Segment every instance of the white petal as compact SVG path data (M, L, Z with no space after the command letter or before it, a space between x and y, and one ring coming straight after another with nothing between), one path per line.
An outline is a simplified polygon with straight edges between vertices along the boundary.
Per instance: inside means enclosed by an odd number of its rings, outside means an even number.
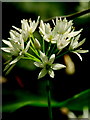
M44 67L42 63L38 62L34 62L34 65L38 67L43 68Z
M40 56L41 58L45 57L45 52L44 54L41 50L40 52Z
M78 41L81 35L80 33L79 35L75 37L75 41Z
M11 52L11 48L1 48L1 50L2 50L9 53Z
M2 40L4 43L10 47L12 47L12 46L11 42L6 40Z
M77 120L77 116L73 112L69 111L68 114L67 114L68 118L70 118L71 120L73 120L74 118L76 118L76 120ZM72 118L73 118L73 119Z
M21 48L24 49L24 41L22 37L22 35L20 35L20 38Z
M49 63L52 64L54 62L55 58L55 54L51 55L51 56L49 60Z
M15 39L15 36L12 31L8 32L10 33L10 37L13 39Z
M41 33L45 33L45 26L43 21L41 20L39 29L41 29L39 30L43 32Z
M54 72L51 68L48 72L48 73L50 76L50 77L54 78Z
M80 46L84 43L86 39L83 39L83 40L79 42L76 48Z
M57 48L60 50L66 47L70 42L71 41L66 41L66 39L62 38L60 39L62 40L57 40Z
M47 73L46 69L42 69L39 74L38 76L38 80L39 79L45 76Z
M28 29L28 25L29 27L28 22L28 21L24 19L22 21L21 19L22 29L23 30L27 31Z
M68 34L68 37L73 37L79 34L82 30L82 29L78 31L75 31L74 33L74 31Z
M55 23L53 19L52 20L52 21L55 27Z
M53 70L59 70L66 67L65 65L56 63L57 64L53 64L52 67Z
M38 16L36 23L36 28L39 22L40 16Z
M40 51L40 57L43 63L47 63L48 61L48 57L45 55L46 54Z
M78 49L80 50L75 50L76 52L81 53L86 53L90 51L88 50L84 50Z
M45 30L46 34L49 34L51 32L51 28L49 23L45 24Z
M19 37L20 35L20 33L15 30L9 30L16 36L14 37Z
M30 40L29 40L26 46L25 51L26 52L27 52L30 46Z
M23 30L14 26L12 26L12 27L21 33L22 31Z
M74 51L73 54L74 52L77 56L78 54L78 56L82 62L82 56L78 53Z
M11 41L12 47L13 45L12 49L17 52L19 52L21 48L21 46L19 42L17 42Z
M21 56L18 56L18 57L13 60L13 61L9 63L11 65L17 62L21 59Z
M74 36L71 40L69 48L69 50L73 49L73 48Z

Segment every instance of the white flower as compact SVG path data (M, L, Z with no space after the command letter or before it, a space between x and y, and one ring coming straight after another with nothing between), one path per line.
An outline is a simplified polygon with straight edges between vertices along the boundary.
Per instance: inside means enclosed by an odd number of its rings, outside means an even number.
M59 37L56 38L57 40L56 39L57 43L57 48L60 50L66 47L70 42L71 38L79 34L82 30L82 29L78 31L75 31L74 33L74 29L72 25L73 25L72 20L68 21L67 21L65 17L63 20L60 18L58 19L56 16L56 25L54 21L53 22L55 26L53 31L55 31L53 32L59 34L57 36Z
M62 21L61 17L58 19L56 16L56 24L53 22L55 26L54 30L59 34L63 34L67 32L69 33L71 31L73 23L72 24L72 20L71 20L68 22L65 17Z
M48 61L48 57L44 54L46 53L42 53L40 50L40 54L41 62L34 62L35 66L42 68L42 70L40 72L38 76L38 80L39 79L43 77L48 73L52 79L53 77L54 79L54 71L52 70L59 70L66 67L66 66L62 64L56 63L53 64L53 63L55 59L55 54L51 55L51 56Z
M55 27L51 28L49 23L45 23L41 20L39 29L40 31L40 33L45 41L50 42L55 44L56 43L57 44L57 48L60 50L66 47L70 42L71 38L78 35L82 30L82 29L78 31L74 31L74 27L71 25L73 25L72 20L68 21L65 19L67 18L61 19L61 17L59 18L56 17L56 21L55 23L53 19L52 21L54 25L54 26Z
M53 29L51 28L49 23L44 23L41 19L39 30L41 31L39 31L43 38L43 39L47 41L47 42L56 43L56 38L57 34L53 33L55 32L51 30Z
M36 20L32 21L30 17L29 22L27 22L29 21L24 19L22 20L21 21L21 29L14 26L11 26L14 28L19 32L21 33L24 40L24 41L28 41L27 40L30 36L36 29L38 25L40 16L38 16L38 18L36 22L34 21Z
M85 42L85 39L81 40L83 41L78 42L80 37L80 33L78 36L72 38L69 48L70 51L78 55L81 61L82 61L82 58L80 54L78 53L87 53L89 51L87 50L82 50L81 48L77 49L79 47Z
M20 34L20 38L19 38L14 41L14 39L8 40L10 41L6 40L1 40L7 45L9 46L7 47L2 47L1 49L6 52L11 54L12 55L17 56L23 54L25 52L27 52L30 46L30 39L28 42L25 48L24 43L24 41L21 35ZM18 39L19 39L19 40L18 41Z
M65 39L67 38L63 35L58 35L57 39L58 37L57 42L57 48L60 50L64 48L70 43L70 39Z
M19 61L24 55L28 50L30 46L30 39L25 47L24 42L24 41L22 37L22 35L19 35L21 36L17 39L14 38L17 37L13 35L13 37L8 40L10 41L6 40L1 40L9 47L2 47L1 49L7 53L8 53L12 56L10 57L14 56L15 58L15 59L9 62L6 66L4 70L6 70L12 65Z
M67 21L65 17L62 21L62 18L61 17L59 18L56 17L56 25L53 20L53 22L55 26L54 29L54 31L60 35L64 35L65 37L70 39L70 38L75 36L79 34L82 30L82 29L78 31L74 31L74 27L71 25L73 25L72 20L68 21Z

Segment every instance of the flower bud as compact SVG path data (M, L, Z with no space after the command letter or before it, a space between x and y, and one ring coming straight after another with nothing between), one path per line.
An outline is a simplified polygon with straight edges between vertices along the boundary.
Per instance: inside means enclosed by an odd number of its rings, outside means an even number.
M35 37L34 45L36 49L40 49L41 47L40 43Z

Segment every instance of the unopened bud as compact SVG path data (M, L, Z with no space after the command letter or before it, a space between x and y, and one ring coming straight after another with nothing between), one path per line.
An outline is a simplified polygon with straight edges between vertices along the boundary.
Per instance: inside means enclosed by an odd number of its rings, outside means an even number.
M41 47L40 43L35 37L34 45L36 49L40 49Z

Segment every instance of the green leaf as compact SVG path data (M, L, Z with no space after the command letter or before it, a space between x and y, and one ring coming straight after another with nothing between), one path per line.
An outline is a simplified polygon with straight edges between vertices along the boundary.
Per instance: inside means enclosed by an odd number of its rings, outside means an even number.
M39 96L35 96L29 93L30 92L19 91L15 91L13 94L17 97L17 101L15 101L8 103L4 105L3 104L2 111L5 112L12 112L22 107L26 106L30 106L43 107L48 107L47 98L44 98ZM83 107L88 106L90 109L90 102L89 104L90 96L90 89L88 89L80 93L73 96L73 97L66 100L62 102L58 102L53 100L51 102L52 107L66 107L71 110L82 111L83 109Z
M40 96L35 96L29 93L30 92L22 91L17 91L13 93L14 95L17 99L17 101L13 101L13 103L11 99L11 101L9 100L10 101L6 104L2 106L2 111L5 112L14 112L16 110L22 108L20 107L29 106L44 107L48 107L47 98L44 98ZM53 107L57 105L58 102L54 101L52 101L52 105ZM13 94L9 92L10 96L11 95ZM5 92L6 94L6 91Z
M59 106L66 107L70 109L71 110L82 111L85 106L89 107L90 110L90 89L88 89L80 93L73 96L73 97L66 100L60 103Z

